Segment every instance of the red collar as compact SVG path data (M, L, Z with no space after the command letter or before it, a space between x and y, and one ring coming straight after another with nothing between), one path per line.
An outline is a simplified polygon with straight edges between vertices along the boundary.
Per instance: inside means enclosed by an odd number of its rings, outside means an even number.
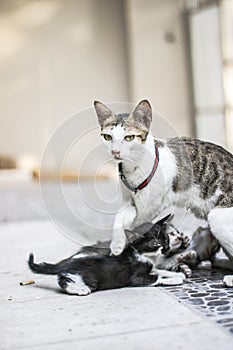
M156 155L153 167L151 172L147 178L139 185L136 187L131 186L127 180L123 172L122 165L122 163L119 163L118 167L119 171L119 175L122 181L127 188L136 194L139 190L141 190L147 186L155 173L158 166L159 160L159 153L158 148L155 144L155 155Z

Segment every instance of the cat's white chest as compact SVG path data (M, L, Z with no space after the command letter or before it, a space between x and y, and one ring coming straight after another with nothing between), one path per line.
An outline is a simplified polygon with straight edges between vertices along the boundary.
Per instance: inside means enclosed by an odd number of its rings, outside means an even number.
M166 148L160 150L160 158L159 165L153 177L150 182L146 187L141 190L139 190L136 194L132 192L132 199L137 211L137 217L134 223L136 225L147 221L151 221L161 213L164 209L168 207L171 203L172 198L168 195L171 190L172 182L176 175L177 171L175 160L173 156L169 154ZM168 172L163 170L169 168Z
M148 186L148 188L142 190L136 194L132 194L133 201L136 208L137 213L137 217L133 223L133 227L141 224L145 222L150 222L159 215L166 206L167 208L167 202L166 200L164 188L161 187L157 188L153 188L153 186Z

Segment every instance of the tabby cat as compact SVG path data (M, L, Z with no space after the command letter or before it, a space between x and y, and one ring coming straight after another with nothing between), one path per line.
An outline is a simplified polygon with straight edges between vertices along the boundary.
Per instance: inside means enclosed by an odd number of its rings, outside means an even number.
M150 103L146 100L142 100L131 113L114 114L108 107L99 101L95 101L94 105L101 130L101 135L109 153L118 164L121 183L123 209L118 212L115 218L111 246L111 253L117 256L122 253L126 243L125 229L153 220L167 207L171 205L189 208L196 216L208 220L211 231L225 251L231 262L233 263L233 155L218 145L190 138L175 138L164 140L154 139L150 132L150 127L152 119L152 109ZM224 276L224 283L228 286L233 286L233 275Z

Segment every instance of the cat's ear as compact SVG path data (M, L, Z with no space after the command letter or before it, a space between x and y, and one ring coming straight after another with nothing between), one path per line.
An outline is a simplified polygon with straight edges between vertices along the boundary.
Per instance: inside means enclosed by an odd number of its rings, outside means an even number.
M142 237L143 235L135 231L127 229L123 230L125 231L125 233L128 243L132 243L133 242L137 239Z
M103 126L105 122L108 118L113 116L113 114L111 110L101 102L99 101L94 101L94 106L98 117L99 125L102 126Z
M149 130L152 119L152 109L150 104L148 100L142 100L136 107L132 114L132 117L137 124L141 124L145 126L147 130Z

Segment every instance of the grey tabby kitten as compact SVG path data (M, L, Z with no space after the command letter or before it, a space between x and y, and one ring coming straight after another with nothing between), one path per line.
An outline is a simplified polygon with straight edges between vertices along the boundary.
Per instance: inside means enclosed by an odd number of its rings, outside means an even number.
M220 146L211 143L184 137L165 140L154 139L150 132L150 126L152 119L152 112L151 105L147 100L143 100L136 107L132 113L115 114L101 102L95 101L95 108L101 129L101 135L109 153L118 164L121 183L123 209L117 213L114 223L111 250L114 255L119 255L123 251L126 241L124 230L146 222L151 222L154 218L158 217L163 210L171 205L189 208L195 215L208 221L211 231L222 247L233 265L233 155ZM228 286L233 286L233 276L224 276L224 283Z

